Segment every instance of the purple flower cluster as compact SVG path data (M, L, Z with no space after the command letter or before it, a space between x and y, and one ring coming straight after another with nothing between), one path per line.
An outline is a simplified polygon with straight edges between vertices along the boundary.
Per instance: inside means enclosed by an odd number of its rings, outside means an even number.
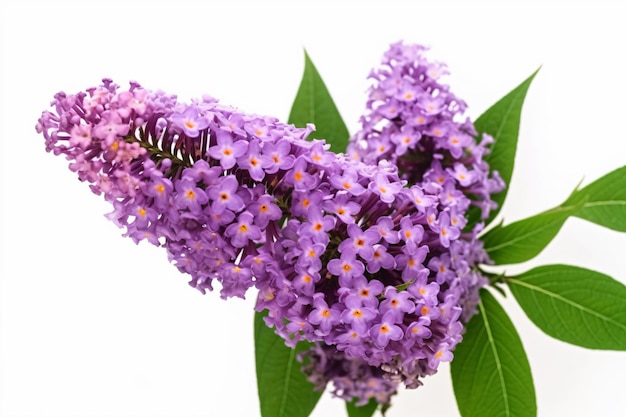
M430 194L439 194L441 199L450 198L458 199L457 210L465 211L470 204L480 207L483 219L488 217L490 210L496 207L490 195L503 190L505 185L497 172L491 172L483 157L489 151L487 147L494 139L485 134L478 144L475 139L477 133L469 118L462 117L467 105L451 92L449 86L440 82L441 77L448 73L446 66L441 63L430 62L424 55L427 49L420 45L397 42L384 54L380 68L373 69L369 77L375 81L370 88L365 112L361 119L362 129L351 138L348 153L354 158L369 164L375 164L384 159L397 165L402 179L411 184L419 184Z
M391 380L380 367L369 366L363 359L348 359L345 352L339 351L334 347L321 343L316 343L310 350L305 352L302 356L307 358L308 362L302 369L305 374L310 375L309 380L314 384L316 389L322 391L327 385L329 381L333 382L333 388L332 395L348 401L356 401L357 406L365 405L372 397L378 404L389 404L392 396L397 393L398 382Z
M333 380L336 395L365 402L370 398L387 403L401 381L411 389L420 385L422 377L435 373L440 362L452 360L452 351L462 338L463 325L475 311L479 289L486 282L475 266L489 261L476 237L477 229L464 233L467 211L471 203L482 207L484 216L493 205L489 195L503 186L497 175L489 179L488 165L482 160L488 140L475 144L471 122L457 123L453 119L466 106L435 80L444 67L426 63L419 48L397 44L386 54L385 67L372 75L380 83L373 87L362 129L352 140L348 155L330 153L324 141L306 139L313 127L296 128L269 117L246 114L208 97L186 104L163 92L146 90L134 82L124 92L108 78L101 85L73 95L58 93L52 103L55 111L43 112L36 129L45 136L47 149L70 160L70 169L115 207L108 217L125 230L126 237L164 247L179 270L192 276L189 284L203 292L219 281L222 297L243 297L250 286L258 289L257 311L268 310L265 320L292 347L302 340L316 343L305 355L309 377L320 387Z
M428 308L444 314L454 305L459 315L448 321L444 320L439 334L432 333L433 319L423 326L427 314L416 314L419 304L415 303L415 310L400 331L390 326L389 334L397 333L405 338L412 332L422 335L421 353L424 357L399 355L375 361L371 359L377 355L364 355L365 363L358 363L349 349L342 353L315 346L309 353L311 380L319 384L332 381L335 386L335 394L347 399L358 398L364 403L368 398L389 399L398 385L389 381L403 381L410 388L421 384L420 377L434 373L440 360L450 360L455 346L461 338L462 326L475 314L479 291L488 281L476 267L491 262L476 236L483 226L481 222L471 230L461 233L466 226L468 210L472 204L480 209L482 219L487 218L491 209L497 207L490 196L505 188L497 172L491 172L483 157L493 139L485 134L479 143L474 139L477 134L470 120L462 117L467 105L451 93L448 86L439 82L440 77L448 72L443 64L430 62L424 57L425 47L400 43L392 45L384 55L381 67L372 71L370 77L375 81L370 90L366 113L361 117L362 129L351 138L347 153L351 159L375 165L385 161L397 166L400 179L410 185L412 199L416 207L427 219L437 217L436 225L428 222L425 229L439 234L439 249L429 244L430 251L423 262L429 271L418 291L421 295L434 294ZM368 385L346 384L345 380L354 380L355 368L372 381L377 390L370 390ZM403 258L397 257L395 265L403 265ZM411 350L405 345L397 351L407 352ZM368 370L368 364L381 367ZM439 345L427 343L437 340ZM384 370L383 374L376 373L380 369ZM420 298L408 298L413 302Z

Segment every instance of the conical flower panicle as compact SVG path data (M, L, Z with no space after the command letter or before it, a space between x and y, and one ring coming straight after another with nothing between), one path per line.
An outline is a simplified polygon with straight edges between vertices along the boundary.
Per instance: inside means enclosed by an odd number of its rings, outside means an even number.
M369 164L329 152L324 140L305 141L313 126L300 129L269 117L246 114L208 97L186 104L163 92L146 90L135 82L125 91L108 79L102 85L76 94L58 93L52 103L54 110L43 112L36 129L45 137L47 150L66 157L75 173L114 206L108 217L125 230L126 237L164 247L177 269L190 275L190 284L201 291L212 290L214 281L219 281L222 297L244 297L250 286L258 288L257 310L269 310L266 322L293 347L300 339L318 343L309 370L318 381L332 374L338 391L366 399L372 396L386 402L399 381L416 388L424 376L435 373L440 361L451 361L453 349L460 340L466 316L484 279L474 268L482 254L474 237L461 234L469 204L461 178L436 156L421 182L407 183L412 177L384 160ZM386 379L377 393L348 388L348 376L327 372L322 365L345 359L353 369L367 369L372 378ZM440 182L429 179L439 169L446 179Z
M429 61L425 55L427 48L420 45L396 42L384 55L380 66L371 71L370 76L373 82L370 88L365 113L361 118L361 130L351 137L348 152L352 157L374 165L383 159L399 166L400 177L410 184L417 184L428 190L429 194L438 193L457 200L457 204L462 210L468 205L475 205L482 209L482 219L486 218L495 205L490 196L504 189L504 184L497 172L491 172L483 156L489 152L488 145L494 140L486 135L478 141L475 137L477 133L471 121L463 115L467 107L466 103L451 92L449 86L440 80L449 73L445 64Z

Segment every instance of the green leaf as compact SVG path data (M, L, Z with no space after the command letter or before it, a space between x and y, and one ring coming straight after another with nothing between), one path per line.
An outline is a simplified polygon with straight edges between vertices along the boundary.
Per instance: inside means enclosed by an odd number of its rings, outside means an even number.
M483 289L479 306L479 313L470 320L462 342L456 347L454 359L451 364L451 372L454 390L460 412L463 417L535 417L537 412L534 387L530 367L521 341L512 323L498 302L488 291Z
M484 159L488 162L492 171L498 171L507 186L503 191L492 196L493 200L498 204L498 208L492 211L484 223L488 225L499 213L509 188L513 170L519 132L519 128L522 108L529 86L539 70L538 68L533 74L488 109L473 123L478 133L478 139L481 140L482 134L487 133L496 140L491 146L491 153L486 155ZM468 225L472 226L479 220L480 212L477 208L473 207L470 211Z
M322 393L314 390L314 387L300 370L302 365L296 358L298 353L308 349L310 345L302 342L297 345L296 349L292 349L286 346L283 339L274 333L274 330L267 327L263 320L264 313L256 313L254 326L255 331L256 368L258 393L262 417L308 417L314 408Z
M626 286L610 277L595 271L567 265L546 265L534 269L515 277L508 277L506 280L512 293L531 321L547 334L557 339L586 348L595 349L626 350Z
M540 253L553 239L569 216L573 215L580 208L582 203L574 206L560 206L528 218L503 226L499 225L488 231L481 239L487 252L492 260L499 265L521 263L531 259Z
M379 405L373 397L368 403L362 406L357 406L356 404L357 400L349 402L346 401L346 408L348 417L371 417L375 412Z
M303 77L289 116L289 122L299 127L304 127L309 123L315 124L317 130L311 133L310 138L325 139L333 152L345 152L348 143L349 133L329 92L316 68L305 50L305 65Z
M574 215L600 225L617 231L626 232L626 165L611 172L583 188L574 192L567 201L566 203L573 204L584 203L580 210Z

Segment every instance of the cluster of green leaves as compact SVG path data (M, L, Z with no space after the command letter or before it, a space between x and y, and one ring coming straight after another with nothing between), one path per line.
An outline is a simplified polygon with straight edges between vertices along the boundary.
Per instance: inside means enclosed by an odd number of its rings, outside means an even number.
M506 286L531 321L548 335L565 342L591 349L626 350L626 286L603 273L568 265L544 265L515 276L495 276L490 289L483 289L477 313L468 324L463 342L458 345L451 366L451 374L458 407L462 417L498 417L535 416L537 408L531 369L519 336L513 324L491 290ZM531 217L506 225L490 225L500 210L494 210L486 222L488 226L481 238L489 255L496 265L507 265L525 262L535 257L552 241L568 218L575 216L617 231L626 232L626 166L610 173L581 189L576 189L563 204ZM262 417L308 417L322 394L315 391L300 370L297 353L309 347L302 341L295 350L285 346L283 340L264 324L261 315L257 314L255 321L255 336L258 390ZM317 128L314 137L325 138L335 153L344 151L348 141L348 131L321 77L306 53L304 74L288 121L300 127L313 122ZM491 107L475 121L475 126L479 134L486 133L494 137L491 153L485 157L492 170L497 170L508 185L512 177L523 101L536 72ZM377 404L373 402L359 408L351 401L346 406L348 417L370 417L377 411ZM502 208L508 188L493 197ZM478 222L478 212L469 212L469 224Z

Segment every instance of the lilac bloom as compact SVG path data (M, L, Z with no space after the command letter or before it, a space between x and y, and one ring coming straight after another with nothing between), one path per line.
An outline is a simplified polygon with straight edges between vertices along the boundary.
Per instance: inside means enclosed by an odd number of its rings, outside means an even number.
M438 319L440 315L440 310L431 304L429 305L422 301L416 303L415 314L426 318L432 322Z
M406 247L404 248L403 252L395 257L397 265L402 271L402 279L406 282L416 279L425 274L428 275L429 273L428 269L424 268L423 263L429 250L428 246L421 246L413 250L411 250Z
M444 302L439 304L440 317L444 320L450 323L458 320L462 312L462 308L458 304L458 297L453 294L447 294L444 300Z
M350 347L360 347L367 335L367 329L351 328L344 333L340 334L337 338L337 349L344 350L348 351Z
M363 276L365 269L363 263L357 260L354 256L343 255L338 259L336 258L329 261L327 268L330 273L340 278L340 283L345 282L346 284L352 282L352 278ZM349 285L342 285L343 286L351 286Z
M385 241L390 244L394 244L400 242L400 235L398 231L393 228L395 228L394 221L390 218L392 217L384 216L379 218L376 224L374 227Z
M187 208L193 212L201 212L201 205L202 205L208 202L208 198L204 190L198 187L195 182L188 179L181 179L175 183L176 194L176 206L180 208Z
M336 324L339 317L339 312L334 308L330 308L326 302L322 293L318 293L313 296L313 305L314 309L308 316L308 321L312 324L318 326L316 333L320 336L325 336L329 334L333 325Z
M377 307L379 303L377 296L382 293L384 286L380 281L376 280L367 281L365 277L361 276L357 276L353 278L351 287L341 295L341 299L345 299L344 303L348 303L348 298L354 298L358 300L358 302L365 306L372 307Z
M432 231L435 226L437 221L437 217L438 211L434 208L430 208L426 210L426 223Z
M253 224L254 218L251 213L246 211L240 214L237 220L237 223L233 223L225 229L225 235L231 238L231 244L237 248L242 248L246 246L249 241L258 241L261 237L261 233L259 227Z
M364 231L354 223L347 226L347 230L349 238L345 239L338 247L339 252L349 254L359 254L364 260L368 261L372 259L374 253L373 246L375 244L380 240L380 235L377 230L370 228L368 230Z
M311 273L307 272L303 272L297 275L293 282L294 288L300 291L305 295L311 297L314 295L315 289L315 284L319 281L320 277L318 273Z
M226 226L231 224L231 222L235 219L236 215L231 211L227 209L222 208L222 210L218 212L212 209L206 210L208 217L208 225L210 230L213 231L218 232L222 226Z
M455 163L453 169L448 168L447 171L452 177L456 179L461 186L466 187L470 186L474 182L476 178L476 171L469 171L464 165L460 163Z
M162 210L168 207L169 201L169 197L173 190L173 186L171 181L169 179L160 177L153 176L150 182L147 182L144 187L144 190L147 195L153 198L155 203L156 207Z
M293 339L284 342L290 347L295 348L298 342L304 338L302 336L313 332L313 326L309 323L301 318L296 316L297 317L287 318L288 322L285 328L293 335Z
M386 174L378 173L370 183L368 187L371 191L380 196L381 200L386 203L392 203L395 199L396 194L402 189L402 184L399 182L390 182Z
M421 341L431 338L432 332L428 326L431 324L430 318L422 316L408 326L406 332L406 337L410 339L417 339Z
M292 194L292 198L291 213L295 216L308 217L310 211L319 212L320 207L324 194L318 190L312 191L294 191Z
M426 279L420 279L414 284L408 287L407 291L413 295L416 299L421 300L425 303L429 305L435 305L438 301L437 297L439 293L440 289L440 285L436 282L432 282L428 283Z
M464 230L463 229L467 223L468 219L464 216L463 212L456 207L451 207L449 212L450 216L450 225L460 230Z
M355 216L360 212L361 206L355 202L351 201L350 200L347 195L341 195L334 199L325 201L322 204L322 208L328 212L336 215L343 223L350 224L355 222Z
M271 159L267 156L262 154L258 140L252 140L249 144L247 152L238 159L238 163L240 167L248 170L251 178L257 181L261 181L265 175L265 168L269 167L272 163Z
M230 132L239 136L246 137L246 131L242 128L245 123L241 114L235 113L228 115L229 116L219 113L216 114L216 119L219 124L220 128L225 131Z
M437 203L437 197L430 195L425 194L422 188L415 185L410 188L409 192L411 196L416 208L422 213L424 213L426 208L435 206Z
M413 85L409 83L402 83L402 87L398 90L394 97L401 101L412 102L416 100L419 95L419 90Z
M151 222L155 222L158 217L157 211L152 208L148 205L144 204L134 204L132 210L130 214L136 217L133 223L134 226L138 228L146 228Z
M360 331L364 331L370 327L371 327L370 322L377 316L377 312L374 308L363 306L356 298L349 298L346 302L345 308L341 315L341 319L345 324L350 324L353 329Z
M385 289L384 295L384 299L381 303L379 309L380 309L380 313L386 316L393 317L394 321L398 323L401 323L405 314L410 314L415 310L415 306L411 294L406 291L398 292L395 287L390 286Z
M438 257L434 257L429 261L428 266L430 269L436 272L436 282L441 284L454 278L455 274L450 264L450 258L449 254L445 253Z
M447 125L443 124L434 124L428 129L427 129L425 133L436 138L440 138L445 136L447 134L448 130L448 129Z
M251 135L256 137L260 139L267 139L269 130L267 125L261 120L257 120L245 126L245 130Z
M366 190L362 185L358 183L358 177L355 172L350 170L346 170L343 174L335 174L330 177L329 181L336 189L340 190L344 190L354 196L359 196Z
M408 248L411 249L416 248L421 241L424 235L424 229L422 225L418 224L414 225L412 220L408 217L404 217L400 222L400 236L402 240L404 240Z
M221 296L224 299L234 297L245 298L245 293L254 283L251 270L247 268L243 268L237 265L231 264L226 264L221 269L221 281L222 285Z
M461 158L463 153L463 149L469 147L473 142L472 137L457 131L453 131L449 133L446 143L446 147L450 150L451 155L456 158Z
M302 238L298 242L301 252L297 262L297 265L304 268L308 271L319 271L322 267L322 262L321 257L327 247L321 243L313 243L310 239Z
M317 179L307 171L308 167L308 163L304 157L298 157L295 162L291 170L287 172L284 178L285 182L293 186L296 191L309 191L315 188L317 184Z
M334 227L335 219L333 216L324 216L319 212L312 212L307 221L301 224L299 230L301 237L309 237L315 242L319 242L325 244L329 241L328 231Z
M238 158L246 154L248 147L248 142L244 140L237 140L233 141L232 135L228 132L220 131L217 135L217 144L210 147L207 153L210 157L219 160L223 169L231 169L235 164Z
M254 215L254 223L258 226L264 228L267 226L270 221L276 221L282 217L282 210L276 205L272 196L264 194L257 198L248 206L248 210Z
M393 119L399 116L399 110L404 106L394 100L390 100L389 102L382 105L377 108L376 111L388 119Z
M396 133L391 136L391 142L396 143L396 149L395 153L398 155L402 155L407 152L407 148L408 149L414 148L416 143L418 142L422 135L417 131L415 131L411 128L404 127L402 130Z
M428 362L428 366L435 370L438 367L440 362L450 362L453 358L453 354L450 350L449 344L444 342L439 345L436 350L434 354L429 358Z
M430 116L434 116L440 113L443 109L445 104L443 99L439 97L435 97L429 96L424 95L418 103L419 107L423 110L425 114Z
M366 268L369 273L374 273L378 272L381 268L387 270L394 268L395 264L395 260L393 256L387 252L386 246L377 244L373 246L373 254L372 259L368 260Z
M244 202L242 198L236 194L239 187L238 181L234 175L229 175L224 177L220 177L217 184L208 188L207 193L212 202L211 206L213 211L220 213L227 209L237 212L244 208Z
M453 206L466 207L469 201L465 195L462 191L456 188L452 182L446 183L441 191L439 198L441 203L446 206L451 207Z
M327 145L320 141L321 142L315 142L305 157L311 163L320 167L329 167L334 159L334 155L330 152L328 152L328 145Z
M263 153L269 157L270 157L270 165L265 169L266 173L271 174L278 172L278 170L287 170L291 169L295 161L295 157L291 153L291 144L286 140L280 140L275 143L268 142L263 145Z
M221 168L216 166L212 167L204 160L200 159L195 162L193 166L189 168L184 170L183 174L183 178L188 178L198 182L202 181L205 185L209 185L214 183L214 181L224 172Z
M437 223L433 226L433 231L439 234L440 243L447 249L450 245L450 240L456 240L460 235L460 230L450 224L450 216L448 212L444 212L440 214L440 215Z
M184 131L185 135L191 138L195 138L199 136L199 132L209 126L209 120L207 117L203 116L199 108L195 106L188 106L183 113L173 113L171 116L172 123Z
M396 325L392 317L388 315L384 315L382 321L382 322L371 327L369 331L369 334L378 348L383 349L389 344L389 341L394 341L401 340L404 335L402 329Z

